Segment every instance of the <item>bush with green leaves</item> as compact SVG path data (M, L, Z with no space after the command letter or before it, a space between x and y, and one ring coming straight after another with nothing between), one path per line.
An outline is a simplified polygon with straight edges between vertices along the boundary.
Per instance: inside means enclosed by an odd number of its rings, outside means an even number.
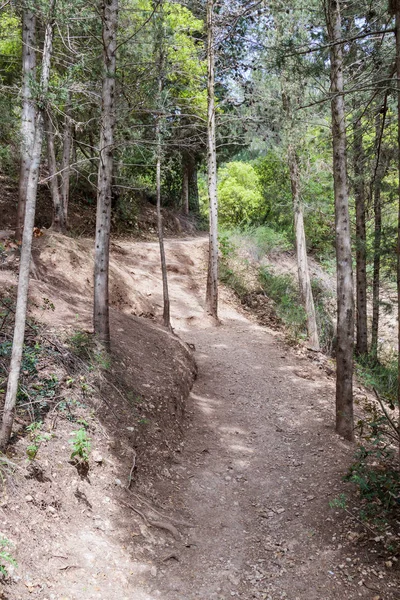
M344 480L354 483L357 486L361 500L360 517L367 520L372 518L379 524L383 524L391 513L396 513L400 506L400 473L393 463L393 450L381 442L379 438L375 438L373 446L368 448L363 445L359 447L356 457L356 461L350 468Z
M48 441L52 438L52 434L48 433L43 433L42 429L43 423L40 421L35 421L26 428L30 435L31 442L28 446L26 450L29 459L33 461L36 457L42 443Z
M233 226L245 226L261 222L264 214L264 204L259 179L256 171L250 163L235 161L227 164L219 169L218 176L218 185L219 219L221 224Z
M91 441L84 426L79 429L79 430L71 432L73 437L69 442L72 450L71 456L71 460L77 460L83 462L88 462L91 449Z
M275 304L277 314L286 326L294 339L306 338L307 334L306 321L306 312L300 300L298 288L290 274L276 274L270 267L261 267L259 270L259 280L261 285L267 296L271 298Z
M9 573L8 572L8 566L18 567L17 563L15 559L11 553L11 550L13 546L11 542L5 537L0 537L0 574L4 577L8 577Z

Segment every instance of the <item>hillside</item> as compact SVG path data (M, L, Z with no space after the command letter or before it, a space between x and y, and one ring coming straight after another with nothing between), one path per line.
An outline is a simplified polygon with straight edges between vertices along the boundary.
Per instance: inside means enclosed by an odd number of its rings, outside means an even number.
M3 534L15 544L14 554L19 564L4 592L10 600L32 598L121 600L125 598L179 600L229 598L314 599L398 598L397 558L359 524L353 508L343 520L343 511L329 507L329 502L349 491L341 476L353 458L354 448L333 433L334 382L314 359L286 345L281 334L253 322L228 290L221 289L221 326L216 328L203 316L206 238L169 239L167 249L174 330L194 349L199 372L190 399L186 399L194 377L194 363L187 346L157 324L161 310L161 288L157 242L119 240L112 245L111 287L113 360L99 384L87 372L77 373L71 390L64 383L60 392L65 400L72 393L76 403L70 402L71 415L50 411L44 418L43 431L55 436L41 444L36 459L28 462L25 452L32 438L22 428L9 455L16 467L7 474L8 498L3 500ZM31 310L48 339L61 339L71 349L71 333L90 328L91 286L90 269L92 242L47 233L35 240L36 279L31 282ZM80 475L69 459L71 431L76 431L78 420L87 422L92 444L89 473ZM3 287L15 285L16 271L1 270L0 277ZM81 375L94 392L82 392ZM61 366L58 379L65 381Z

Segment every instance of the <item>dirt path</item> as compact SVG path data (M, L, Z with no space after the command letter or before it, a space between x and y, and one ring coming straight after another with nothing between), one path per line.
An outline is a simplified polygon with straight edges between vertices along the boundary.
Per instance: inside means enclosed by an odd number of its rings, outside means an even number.
M344 516L329 508L329 502L343 491L342 475L355 450L336 436L333 430L334 385L316 365L292 352L271 332L254 324L236 308L228 292L222 292L220 307L222 326L215 328L208 323L203 314L204 272L204 240L174 241L166 242L170 266L170 286L175 328L185 340L195 345L199 374L191 396L191 429L182 452L172 469L172 479L169 490L171 505L182 509L195 525L184 542L173 545L173 557L160 565L150 596L167 600L203 600L241 598L321 600L351 598L400 598L390 575L382 571L381 563L374 564L352 543L358 535L339 526ZM157 306L161 305L160 289L152 281L151 292L144 286L142 293L151 293ZM146 263L151 262L157 246L147 245ZM142 263L141 269L147 270L149 265Z
M287 348L277 334L255 324L237 305L229 291L221 290L220 307L221 327L214 327L204 315L205 265L206 242L203 237L166 241L173 326L183 339L194 345L199 374L189 401L187 435L179 453L175 452L158 480L146 482L139 491L166 516L191 522L192 527L177 525L179 536L156 527L148 527L139 515L120 506L115 466L104 448L106 466L94 471L92 484L71 480L65 495L73 496L75 488L91 499L96 482L108 492L90 511L81 506L82 518L64 524L57 534L34 550L57 562L42 592L33 572L21 574L30 595L46 600L226 600L230 598L276 600L400 599L396 579L396 565L387 569L379 545L373 546L344 521L344 513L329 508L329 501L348 491L341 478L353 456L354 448L336 437L333 427L334 383L315 362ZM163 304L157 243L119 241L113 245L113 281L111 294L114 310L158 315ZM58 304L62 306L63 319L87 319L90 309L79 296L83 275L76 270L76 297L71 287L59 293ZM71 247L68 251L80 265L86 263ZM23 527L35 527L35 522L25 519ZM23 600L25 596L9 596L9 600ZM144 506L132 499L134 507Z

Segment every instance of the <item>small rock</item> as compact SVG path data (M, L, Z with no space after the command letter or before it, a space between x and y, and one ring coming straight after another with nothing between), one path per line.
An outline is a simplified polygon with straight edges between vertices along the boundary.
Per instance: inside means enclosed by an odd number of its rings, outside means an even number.
M285 512L285 508L278 508L276 511L277 514L283 514L281 513Z
M158 576L157 575L157 567L154 565L153 565L150 570L151 575L154 577Z
M48 507L47 505L46 511L53 514L56 513L56 509L53 506L49 505Z
M122 483L120 479L116 478L114 482L115 484L116 485L121 487L122 485Z
M34 499L33 498L31 495L26 495L25 498L26 501L29 502L33 502Z
M99 464L103 462L103 459L99 451L93 451L92 455L93 461Z

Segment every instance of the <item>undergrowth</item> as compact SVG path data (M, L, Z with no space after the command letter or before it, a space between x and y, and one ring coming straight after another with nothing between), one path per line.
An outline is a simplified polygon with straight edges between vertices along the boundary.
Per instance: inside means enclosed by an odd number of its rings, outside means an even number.
M397 401L398 393L398 362L396 357L389 357L384 362L377 361L371 357L367 356L361 356L356 358L356 373L359 381L367 388L371 390L376 390L380 397L381 397L389 403L390 407L394 407Z
M267 226L261 226L246 229L242 231L238 229L222 230L219 237L221 258L220 263L220 280L232 289L244 305L253 293L269 297L273 302L272 308L276 321L282 323L285 329L288 340L295 343L307 338L307 329L306 312L302 304L297 281L291 274L277 274L271 266L265 264L265 259L269 254L282 252L290 249L291 245L285 235ZM321 349L328 354L332 354L335 342L334 337L334 329L331 316L327 307L327 293L318 280L313 280L312 284ZM255 283L248 283L246 275L249 271L253 271ZM267 309L271 311L270 304Z
M277 315L282 321L286 327L290 336L295 340L305 339L307 335L306 320L306 313L304 308L301 303L298 289L291 275L287 274L277 274L269 267L259 267L258 275L261 286L266 295L274 301Z

